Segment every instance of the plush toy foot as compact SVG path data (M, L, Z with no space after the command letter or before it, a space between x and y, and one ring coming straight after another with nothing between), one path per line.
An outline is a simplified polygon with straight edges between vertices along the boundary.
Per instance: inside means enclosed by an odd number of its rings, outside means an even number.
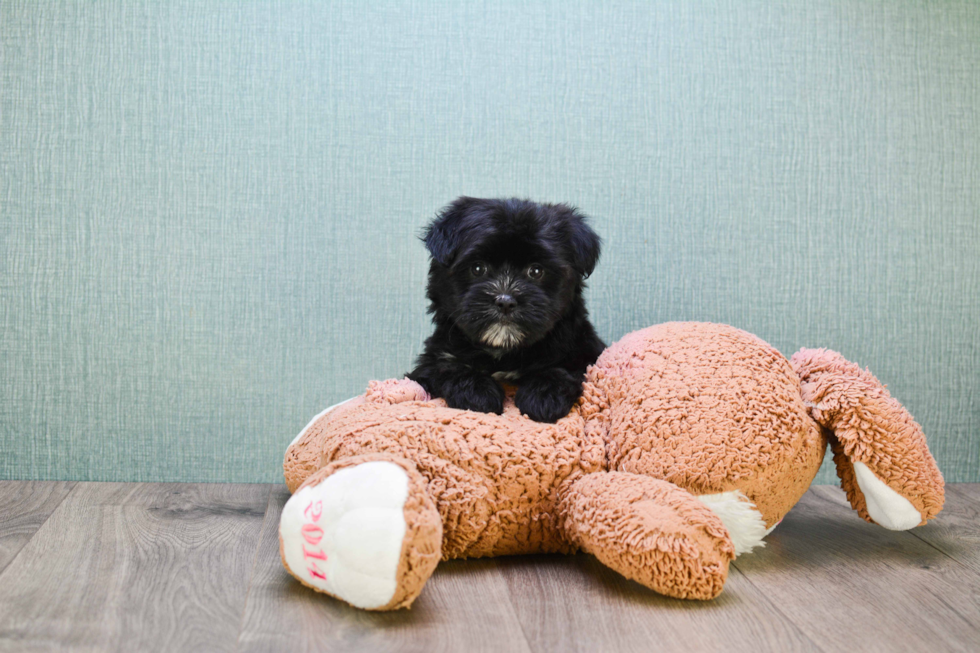
M308 478L285 505L280 522L280 550L285 569L305 585L364 609L387 610L410 606L433 571L441 556L442 522L433 502L427 493L425 480L410 462L394 456L371 454L343 460L325 467Z
M801 379L802 395L812 417L827 430L839 476L850 503L862 518L891 530L906 530L924 523L939 513L944 503L944 485L942 476L929 450L920 427L906 410L871 373L846 360L838 353L822 349L803 349L792 357L791 362Z
M721 592L727 576L729 561L735 557L734 547L720 518L692 494L668 482L626 472L601 472L583 475L563 489L559 507L566 535L573 542L595 556L608 567L664 595L688 599L711 599Z

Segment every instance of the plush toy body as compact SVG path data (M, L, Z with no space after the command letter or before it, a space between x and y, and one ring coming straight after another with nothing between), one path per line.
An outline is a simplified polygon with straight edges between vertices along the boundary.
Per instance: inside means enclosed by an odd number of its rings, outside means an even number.
M410 606L440 559L586 550L611 568L661 593L681 598L710 599L722 591L731 558L758 545L807 490L822 462L828 439L849 500L862 517L893 529L908 529L936 516L943 504L943 481L917 424L872 375L827 350L802 350L790 361L755 336L728 326L698 323L669 323L634 332L607 349L588 373L580 402L556 424L537 423L519 415L510 390L503 415L454 410L406 379L372 383L365 395L317 415L289 447L284 465L287 484L294 493L284 509L280 527L281 554L286 568L304 584L363 608L384 610Z

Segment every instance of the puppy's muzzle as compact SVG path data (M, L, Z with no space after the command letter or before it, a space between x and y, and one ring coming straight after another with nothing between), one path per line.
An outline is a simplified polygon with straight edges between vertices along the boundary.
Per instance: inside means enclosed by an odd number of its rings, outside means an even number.
M510 294L500 294L495 297L495 305L502 315L509 315L517 307L517 302Z

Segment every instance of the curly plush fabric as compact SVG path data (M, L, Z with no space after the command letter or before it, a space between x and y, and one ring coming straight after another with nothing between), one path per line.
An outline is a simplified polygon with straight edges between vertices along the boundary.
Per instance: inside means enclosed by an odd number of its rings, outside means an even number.
M508 392L503 416L450 409L441 400L390 402L391 397L411 397L418 384L404 380L371 387L360 404L326 415L309 428L293 449L315 450L319 456L317 463L296 464L298 460L310 461L311 456L298 451L288 457L289 485L302 483L308 470L364 453L387 454L412 461L428 481L427 490L437 506L444 523L443 557L447 559L538 552L568 552L575 549L556 527L556 487L568 478L602 469L604 449L601 441L586 436L582 417L576 409L555 424L534 423L521 415L513 403L513 387Z
M411 462L390 456L368 454L349 458L329 464L309 477L296 492L305 487L313 486L340 470L371 462L383 461L397 465L405 471L409 480L407 497L402 510L405 523L405 533L395 574L397 580L396 589L388 602L371 610L391 610L410 606L434 570L441 556L442 530L442 520L426 490L426 482ZM304 585L318 591L324 591L308 582L288 564L283 538L280 534L280 554L285 568L299 578Z
M863 463L885 484L911 502L921 515L923 524L941 511L944 500L944 480L929 450L921 428L907 411L870 372L843 358L839 353L825 349L802 349L791 358L791 363L801 379L801 392L812 418L828 430L838 474L850 503L862 518L873 523L864 496L855 478L854 463Z
M587 396L602 395L602 408L594 418L603 425L601 435L606 442L608 469L642 474L670 481L698 494L713 494L739 489L758 507L768 527L774 525L805 492L822 462L826 444L816 424L810 418L801 397L799 379L785 357L758 337L730 326L701 323L666 323L634 332L605 350L589 374Z
M408 401L427 401L431 398L420 385L399 380L391 379L383 381L371 381L364 395L354 398L324 411L313 420L287 450L284 461L284 475L288 489L291 493L295 492L307 477L321 468L321 443L325 436L324 430L330 421L367 402L377 404L392 404Z
M520 414L513 401L514 388L507 388L503 415L451 409L408 379L372 382L364 395L317 416L287 450L284 469L289 488L328 486L337 469L360 469L373 462L391 462L408 475L404 542L387 547L385 555L396 578L390 596L362 600L376 610L409 605L431 572L439 524L442 559L585 549L613 569L661 593L681 598L708 599L721 592L738 540L741 552L757 547L766 528L777 524L808 488L821 463L830 437L845 490L857 511L870 520L860 483L875 490L871 508L894 522L885 527L906 528L935 515L942 506L942 480L918 426L875 378L832 352L803 349L791 363L761 339L728 325L670 322L632 333L608 348L588 371L579 403L557 424L537 423ZM363 598L356 586L340 597L355 604ZM296 523L284 537L301 546Z
M622 471L583 475L563 489L561 507L565 530L576 543L612 569L662 594L684 599L711 599L721 592L727 576L729 560L735 557L734 547L721 520L690 493L668 482Z

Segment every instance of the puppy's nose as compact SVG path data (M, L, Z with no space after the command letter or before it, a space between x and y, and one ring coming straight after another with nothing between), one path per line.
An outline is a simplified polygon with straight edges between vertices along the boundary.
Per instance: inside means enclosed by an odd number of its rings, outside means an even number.
M503 294L496 296L495 304L500 311L505 315L510 314L517 305L516 300L511 295Z

